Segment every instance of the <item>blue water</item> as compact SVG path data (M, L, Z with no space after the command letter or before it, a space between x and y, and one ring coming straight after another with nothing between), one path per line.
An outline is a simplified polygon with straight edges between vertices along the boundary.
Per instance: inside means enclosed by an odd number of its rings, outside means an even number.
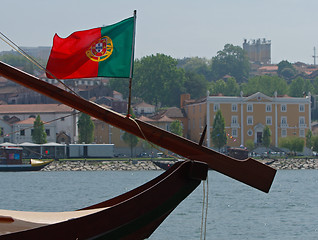
M252 188L213 171L209 171L208 188L209 196L206 239L294 239L318 239L318 170L280 170L277 174L270 193L266 194ZM136 171L132 172L126 171L98 171L96 172L44 172L6 173L0 172L0 209L39 211L61 211L78 209L104 200L130 190L159 175L162 171ZM184 200L170 216L160 226L150 238L155 240L170 239L200 239L202 218L203 186L202 183L188 198Z

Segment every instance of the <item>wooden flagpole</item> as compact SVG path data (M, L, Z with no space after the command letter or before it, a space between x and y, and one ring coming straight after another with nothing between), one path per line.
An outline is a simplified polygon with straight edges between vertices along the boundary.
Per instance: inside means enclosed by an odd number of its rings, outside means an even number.
M134 22L133 37L132 46L131 63L130 69L129 84L129 91L128 104L127 115L128 119L130 117L131 99L132 82L133 70L134 58L135 42L136 24L136 10L134 10Z

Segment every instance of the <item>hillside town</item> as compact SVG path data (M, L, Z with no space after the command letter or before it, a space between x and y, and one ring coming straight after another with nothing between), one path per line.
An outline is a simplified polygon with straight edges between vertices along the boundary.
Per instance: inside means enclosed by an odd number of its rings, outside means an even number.
M203 140L203 144L210 148L215 148L211 138L214 117L217 111L221 109L225 122L225 127L228 147L240 147L245 146L252 142L255 147L262 146L263 132L266 125L271 131L271 143L272 149L278 149L280 139L290 136L295 136L305 139L308 131L316 132L317 124L311 120L316 111L315 97L309 92L300 97L292 97L285 95L279 95L276 90L272 97L261 92L257 92L247 95L241 91L239 96L226 96L222 94L212 95L208 92L205 96L195 99L188 93L180 94L178 106L161 108L160 106L148 103L141 99L136 98L132 106L133 112L138 119L169 131L171 124L175 121L180 121L182 128L182 136L196 142ZM48 143L52 143L64 145L75 144L86 144L79 142L78 134L78 111L16 84L0 76L0 110L1 144L32 144L32 129L35 119L39 115L44 124ZM124 97L122 93L111 89L108 78L90 78L86 79L69 79L62 81L82 97L124 115L127 113L128 99ZM247 53L251 65L250 76L277 76L278 64L271 64L271 42L263 38L251 41L244 40L243 48ZM129 146L123 139L124 132L101 121L93 118L94 127L94 144L113 144L115 156L127 156L131 153ZM299 76L304 76L308 79L315 79L318 75L318 66L298 62L293 64ZM139 141L134 150L135 157L165 150L154 148L145 141ZM47 61L50 50L49 46L37 48L25 48L26 52L35 57ZM63 85L54 79L48 79L44 73L38 72L38 77L42 80L63 88ZM205 128L208 132L201 138ZM8 52L2 52L0 55L8 54ZM223 79L230 77L226 75ZM9 54L16 54L10 51Z

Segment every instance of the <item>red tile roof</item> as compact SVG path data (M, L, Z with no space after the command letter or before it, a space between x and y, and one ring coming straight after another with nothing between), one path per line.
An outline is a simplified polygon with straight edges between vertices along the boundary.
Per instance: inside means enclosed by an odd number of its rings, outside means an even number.
M24 120L14 123L17 124L22 124L20 125L24 124L28 124L30 125L34 124L35 118L31 118L33 117L29 118L28 118Z
M17 104L13 105L9 104L11 105L0 105L0 114L8 114L27 113L47 113L66 112L72 112L74 109L63 104Z

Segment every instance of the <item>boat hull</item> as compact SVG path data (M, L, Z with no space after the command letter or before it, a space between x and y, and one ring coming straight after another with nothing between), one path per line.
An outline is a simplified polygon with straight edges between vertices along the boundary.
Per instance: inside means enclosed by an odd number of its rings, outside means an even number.
M41 163L37 162L36 164L8 164L0 165L0 172L16 172L33 171L38 171L42 169L46 166L50 164L53 160L48 160L50 161L42 161ZM37 161L39 161L38 159Z
M177 163L158 177L131 191L109 200L77 211L82 211L98 209L103 209L103 210L77 218L73 218L57 223L36 227L26 230L0 235L0 240L39 239L53 240L60 239L144 239L149 237L161 223L175 208L182 201L200 184L201 180L205 180L207 176L208 165L200 162L187 161L183 161ZM4 227L19 220L12 215L12 221L8 221L2 225L0 220L0 232L5 231Z

